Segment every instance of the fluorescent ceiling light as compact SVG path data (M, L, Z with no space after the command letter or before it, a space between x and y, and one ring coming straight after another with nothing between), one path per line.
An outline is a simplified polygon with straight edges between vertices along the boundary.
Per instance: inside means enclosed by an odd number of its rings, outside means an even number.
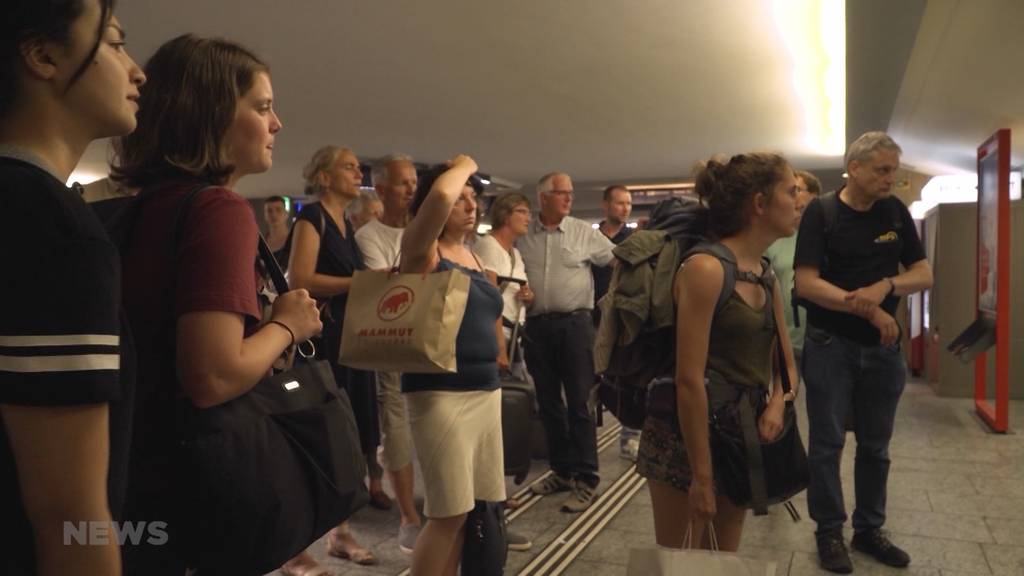
M921 194L921 199L912 203L910 207L910 211L913 218L918 220L923 219L931 209L941 204L966 203L977 203L977 174L959 174L957 175L946 175L933 177L923 188ZM1009 197L1012 201L1021 199L1021 190L1022 174L1018 170L1010 173Z
M806 123L805 144L810 152L823 155L842 155L845 149L846 75L845 0L773 0L774 15L781 38L793 60L793 84L796 96L802 104Z

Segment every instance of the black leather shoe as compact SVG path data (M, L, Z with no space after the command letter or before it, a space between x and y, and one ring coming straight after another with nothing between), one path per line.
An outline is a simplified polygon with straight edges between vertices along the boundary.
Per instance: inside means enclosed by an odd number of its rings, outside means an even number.
M858 551L870 555L880 562L888 566L901 568L909 565L910 557L905 551L894 545L882 530L874 529L855 534L852 540L852 547Z
M822 568L830 572L841 574L849 574L853 572L853 568L852 563L841 534L827 534L818 537L817 544L820 563Z

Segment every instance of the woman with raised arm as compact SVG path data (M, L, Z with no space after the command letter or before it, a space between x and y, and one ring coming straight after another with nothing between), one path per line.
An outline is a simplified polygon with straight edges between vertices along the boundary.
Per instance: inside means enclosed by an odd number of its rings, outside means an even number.
M321 324L316 304L305 290L293 290L276 298L269 321L261 325L257 293L257 257L258 227L250 204L233 190L241 178L271 169L274 138L282 126L273 108L273 95L268 66L248 50L230 41L182 35L163 44L144 67L150 81L142 92L138 131L116 142L115 180L140 189L143 202L124 254L124 302L138 343L140 380L149 386L136 397L137 413L126 516L136 521L166 521L167 539L147 539L125 549L125 567L133 574L182 576L188 561L180 543L189 538L176 525L181 508L176 487L190 472L173 466L177 443L175 412L179 397L185 397L199 410L223 404L250 391L288 349L320 332Z
M441 272L454 269L469 275L471 279L465 313L456 338L457 373L447 374L402 374L402 390L406 398L412 435L422 472L425 491L424 514L428 519L414 546L411 575L415 576L455 576L460 562L465 520L477 501L500 502L505 500L500 394L497 361L499 352L496 331L501 329L500 318L503 306L501 294L485 275L482 267L465 243L475 233L477 217L476 191L469 181L478 168L473 159L460 154L446 166L435 167L422 174L409 209L413 216L402 238L400 272L407 273Z
M776 280L772 289L744 278L768 279L761 259L764 252L776 239L794 234L798 216L795 207L796 186L793 171L783 157L773 154L740 154L725 162L710 160L697 177L696 190L708 209L709 236L734 254L737 268L735 287L722 308L716 313L716 304L723 289L725 274L723 264L717 257L700 252L689 257L676 273L673 291L677 315L674 384L675 409L668 408L671 418L649 413L642 433L637 463L638 473L647 478L652 500L657 544L672 548L682 548L687 530L693 530L693 547L710 546L706 525L712 523L720 550L735 551L738 547L747 510L734 505L725 495L716 492L709 441L708 398L705 389L705 376L712 372L732 386L748 386L769 397L757 421L761 440L775 439L782 429L785 397L780 376L771 374L774 347L783 346L792 383L797 381L787 331L781 330L782 342L776 341L776 325L783 325L783 298ZM665 397L652 390L654 398Z
M100 526L111 533L124 493L131 425L131 396L133 389L129 366L121 364L119 351L130 351L130 338L122 332L119 315L121 277L117 250L80 194L65 185L91 141L125 134L135 129L139 90L145 76L125 50L125 31L113 14L113 0L6 0L0 20L0 242L4 247L3 295L0 299L0 532L3 536L0 573L9 575L122 574L117 540L89 541L90 526Z

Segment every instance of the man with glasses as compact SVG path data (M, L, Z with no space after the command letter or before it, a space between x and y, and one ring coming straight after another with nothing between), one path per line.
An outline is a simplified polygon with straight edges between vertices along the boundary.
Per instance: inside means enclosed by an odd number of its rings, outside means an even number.
M594 329L591 312L594 306L594 283L590 267L607 265L612 261L614 244L587 222L569 216L573 200L573 185L570 177L562 172L553 172L541 178L536 187L540 209L538 218L530 223L528 233L517 242L535 298L529 308L525 332L525 353L527 366L534 379L553 472L545 481L533 487L535 493L543 495L561 491L571 491L561 510L574 513L587 509L595 500L599 481L595 421L588 402L595 379L593 364Z

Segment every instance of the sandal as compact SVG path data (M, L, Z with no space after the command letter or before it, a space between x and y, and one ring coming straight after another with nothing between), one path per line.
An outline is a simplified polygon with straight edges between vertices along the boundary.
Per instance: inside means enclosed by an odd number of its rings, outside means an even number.
M350 561L358 565L365 566L375 565L379 562L373 552L360 546L356 545L354 550L350 551L345 549L344 545L335 540L334 536L329 534L327 541L327 554L337 558Z
M279 572L284 576L336 576L335 573L328 568L318 563L310 555L308 561L303 561L292 564L292 559L280 568Z

